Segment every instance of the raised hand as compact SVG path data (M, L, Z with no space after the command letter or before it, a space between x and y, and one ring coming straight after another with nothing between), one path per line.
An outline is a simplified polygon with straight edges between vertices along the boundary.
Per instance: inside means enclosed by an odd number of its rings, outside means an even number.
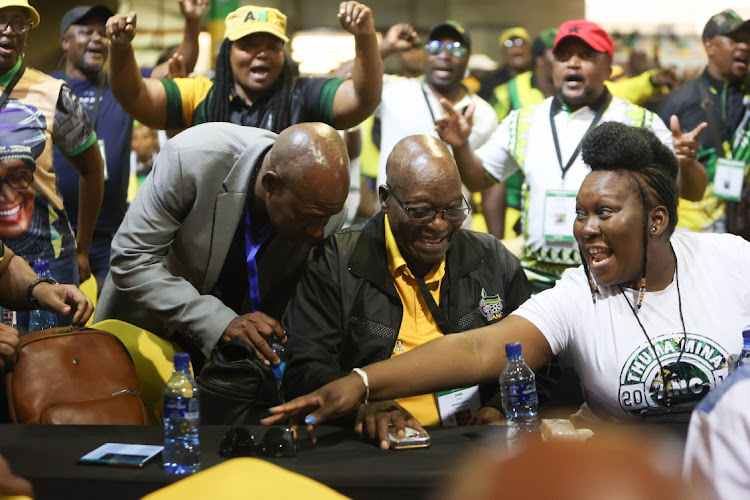
M375 33L374 20L371 9L365 5L355 1L350 1L346 2L341 2L339 7L338 18L342 27L350 33L356 36L363 35L370 35Z
M672 142L675 155L681 164L685 161L691 162L696 159L697 154L699 150L699 146L698 139L702 132L707 128L708 124L703 122L690 132L682 133L680 126L679 119L676 115L672 115L670 119L670 127L672 134Z
M409 50L414 47L415 42L418 40L418 35L412 26L406 23L400 23L392 26L386 33L380 45L380 52L383 57L397 52L401 52Z
M242 340L246 342L255 348L256 357L262 362L267 365L272 364L278 364L280 360L270 347L270 343L275 339L284 344L287 338L286 334L277 320L261 312L253 312L236 317L228 326L220 339L224 341L229 341L235 338Z
M474 103L469 105L464 116L457 112L450 102L443 98L439 100L445 112L442 117L435 120L435 129L443 141L454 147L462 146L466 144L471 133L473 122L473 115L476 107Z
M126 14L117 14L109 18L106 24L106 32L112 46L125 46L130 44L134 38L136 33L136 25L137 17L136 12L132 11Z
M181 12L184 18L195 21L200 20L204 14L209 4L209 0L178 0Z

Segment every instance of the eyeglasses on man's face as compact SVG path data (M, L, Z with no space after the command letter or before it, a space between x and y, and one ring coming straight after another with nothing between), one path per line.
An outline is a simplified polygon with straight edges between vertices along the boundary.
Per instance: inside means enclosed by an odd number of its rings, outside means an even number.
M514 46L520 46L525 44L525 40L521 38L514 38L506 40L505 39L504 45L505 47L510 48Z
M14 32L18 34L22 34L28 31L31 25L31 21L27 18L19 17L8 18L0 15L0 34L5 32L9 25L11 26Z
M386 186L388 192L396 201L405 212L410 216L411 220L417 224L424 225L428 224L435 219L438 213L442 213L444 220L449 223L461 224L465 221L471 210L468 202L462 194L463 206L454 207L441 210L436 210L432 208L422 207L413 207L406 204L398 197L390 186Z
M467 53L468 49L459 42L444 42L436 40L432 40L425 45L425 48L428 55L433 56L437 56L443 51L448 52L452 57L459 58L463 57Z
M0 191L2 188L3 184L8 184L12 188L16 190L20 190L28 188L34 180L33 170L29 169L25 169L13 173L5 177L0 177Z
M231 427L222 437L219 450L221 455L227 457L260 456L266 456L275 458L296 456L296 443L292 431L287 428L272 427L265 431L260 442L256 442L255 438L248 428L241 427Z

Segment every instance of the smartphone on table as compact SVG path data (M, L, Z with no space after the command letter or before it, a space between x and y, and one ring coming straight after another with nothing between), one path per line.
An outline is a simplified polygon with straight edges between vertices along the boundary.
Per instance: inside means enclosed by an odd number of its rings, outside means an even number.
M408 426L404 428L405 432L405 436L402 438L398 438L394 427L389 427L389 433L390 449L397 450L420 448L425 448L430 446L430 437L426 433L422 433Z

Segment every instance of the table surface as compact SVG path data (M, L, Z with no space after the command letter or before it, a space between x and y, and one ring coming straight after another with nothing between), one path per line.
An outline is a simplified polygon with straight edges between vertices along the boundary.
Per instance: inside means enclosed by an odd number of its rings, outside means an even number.
M318 430L318 443L314 446L305 436L298 441L297 457L264 458L270 462L319 481L352 498L419 498L429 494L469 451L476 446L505 446L505 426L494 426L430 429L432 446L428 448L397 451L377 449L374 444L359 441L348 428L321 426ZM77 459L105 442L149 444L162 444L163 434L160 426L55 426L0 424L0 451L10 463L14 472L32 481L38 498L105 498L109 500L138 498L173 482L176 478L164 472L158 459L138 469L77 464ZM200 468L204 469L226 460L218 454L219 443L228 426L204 426L200 428L202 457ZM258 439L267 427L249 426Z

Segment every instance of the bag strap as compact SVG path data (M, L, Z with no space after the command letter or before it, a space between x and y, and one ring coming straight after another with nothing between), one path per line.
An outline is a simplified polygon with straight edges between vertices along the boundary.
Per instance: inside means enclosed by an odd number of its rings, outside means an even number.
M424 280L419 277L415 277L422 295L428 307L440 330L443 334L447 334L451 333L450 328L450 324L445 314L438 306L435 301Z

